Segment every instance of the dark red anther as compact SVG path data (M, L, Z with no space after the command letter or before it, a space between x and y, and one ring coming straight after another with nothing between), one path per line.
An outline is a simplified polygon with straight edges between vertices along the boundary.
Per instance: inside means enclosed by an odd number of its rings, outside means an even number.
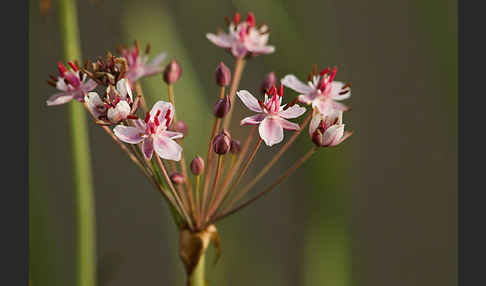
M170 122L170 117L171 111L172 110L168 109L166 115L165 114L166 123L166 127L169 128Z
M317 64L315 64L314 63L313 68L312 74L313 76L317 74Z
M75 64L74 65L72 61L69 61L68 63L71 68L75 71L78 71L79 70L77 66Z
M153 135L155 132L155 125L151 124L150 126L150 130Z
M283 97L283 86L281 83L279 89L279 94L277 94L281 97Z
M327 68L319 72L319 75L322 76L330 72L330 68L328 66Z
M248 12L247 20L246 20L250 27L254 27L255 25L255 18L253 13L252 12Z
M119 103L121 99L120 98L119 96L115 96L114 100L112 101L112 105L115 106Z
M339 95L343 95L348 93L350 90L348 90L350 89L339 92Z
M112 108L111 107L109 104L105 102L104 105L106 109Z
M234 19L234 23L236 27L239 23L240 21L240 14L237 12L235 12Z
M263 112L264 109L265 111L265 106L263 101L259 100L258 101L258 102Z
M50 79L54 81L55 82L57 82L58 78L51 74L49 74Z
M136 115L130 114L127 116L127 119L138 119L140 118Z
M149 112L146 114L146 116L144 120L145 123L148 123L150 119L151 116Z
M329 78L329 81L327 82L332 82L334 79L337 72L337 68L336 65L333 69L333 72L332 70L331 74Z
M159 117L161 112L162 111L158 110L154 118L154 122L156 126L159 126L160 124Z
M298 98L297 96L294 100L283 107L283 110L286 110L294 105L298 102Z
M58 67L61 77L65 77L64 76L67 71L65 67L62 62L59 61L58 63Z

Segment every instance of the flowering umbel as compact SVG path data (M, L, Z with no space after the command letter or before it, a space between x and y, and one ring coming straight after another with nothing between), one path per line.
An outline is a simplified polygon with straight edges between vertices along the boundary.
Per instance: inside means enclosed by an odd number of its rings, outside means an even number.
M119 58L110 53L80 67L77 63L69 62L69 69L59 62L60 77L51 76L49 83L61 92L49 98L47 105L58 105L74 100L79 101L86 109L99 127L103 129L163 197L170 207L171 213L180 231L180 249L179 253L191 283L201 258L209 245L213 243L219 254L219 239L215 225L219 221L244 208L275 189L317 151L342 144L352 133L344 129L343 113L350 109L339 101L349 98L351 94L351 85L335 81L337 69L325 69L318 73L316 66L305 84L292 74L285 75L277 89L277 75L273 72L266 74L262 82L256 82L258 96L254 96L247 89L238 89L244 70L246 57L275 52L275 47L267 45L269 30L265 24L256 26L254 14L248 13L246 20L242 20L239 13L235 13L233 19L227 19L229 33L207 34L207 38L213 43L230 51L236 59L232 71L221 61L215 72L215 90L208 90L206 94L220 94L210 114L206 115L213 120L212 129L206 138L193 138L185 122L181 120L185 112L176 113L175 95L179 85L184 83L179 62L173 58L164 69L161 64L166 54L160 54L148 63L149 45L143 54L136 41L134 47L119 49ZM301 153L299 148L292 148L292 165L270 184L260 189L254 187L294 144L302 131L308 129L307 151ZM139 78L160 73L161 87L166 88L169 102L158 99L149 111ZM247 108L257 113L239 120L240 125L251 125L240 132L233 132L231 122L232 111L239 101ZM185 139L200 144L206 139L207 157L196 156L186 165L183 147ZM267 157L257 155L261 148L263 142L277 150L261 169L252 165L253 161ZM288 100L283 105L284 86L296 91L300 94ZM293 131L284 139L284 129ZM309 109L298 104L312 105ZM251 178L247 178L249 173L254 174ZM203 281L194 286L204 285Z
M60 92L53 95L47 100L47 105L50 106L63 104L68 102L74 99L75 100L82 102L86 94L90 91L97 87L97 83L93 80L88 78L86 74L81 72L77 65L70 61L69 64L70 68L66 69L62 62L58 62L58 67L60 75L59 77L49 76L52 78L47 82L57 88Z
M211 42L220 47L230 50L234 57L241 58L248 55L255 56L261 54L267 54L272 53L276 50L274 46L267 45L269 34L269 28L265 25L256 26L254 14L249 12L246 20L240 22L240 14L236 12L232 21L227 20L228 29L228 33L221 32L217 34L208 33L206 36Z

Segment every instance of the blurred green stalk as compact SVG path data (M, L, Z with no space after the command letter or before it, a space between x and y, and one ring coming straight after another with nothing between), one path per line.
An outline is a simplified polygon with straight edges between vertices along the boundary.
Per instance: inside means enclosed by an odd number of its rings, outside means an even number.
M81 286L91 286L96 285L96 260L94 199L92 183L92 175L90 167L90 152L86 120L83 105L73 101L69 105L69 120L72 144L73 166L72 165L77 222L77 250L76 257L77 261L76 280L76 285ZM59 16L59 23L61 40L63 47L65 61L72 60L81 60L79 33L77 15L76 0L58 0Z
M205 253L203 253L200 258L198 263L192 274L189 278L189 285L192 286L206 286L205 279Z

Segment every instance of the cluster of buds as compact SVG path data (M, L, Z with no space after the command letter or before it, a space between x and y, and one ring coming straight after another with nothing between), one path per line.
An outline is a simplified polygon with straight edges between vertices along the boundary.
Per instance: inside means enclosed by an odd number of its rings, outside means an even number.
M292 74L284 76L279 84L275 72L268 73L259 87L256 96L246 89L237 89L245 66L241 63L251 56L274 53L275 47L267 45L270 29L265 25L256 25L254 15L250 12L244 21L237 12L232 19L227 18L229 33L207 34L207 38L216 45L230 51L237 58L233 74L225 64L220 62L215 71L215 83L220 92L213 109L214 123L207 146L208 154L205 159L197 155L186 167L183 152L183 141L187 136L187 126L182 120L176 120L174 85L180 81L182 70L177 60L171 60L164 69L161 64L166 55L162 53L148 63L149 44L142 55L137 41L133 48L119 48L119 58L109 52L92 63L88 61L83 69L75 62L68 62L69 70L62 63L58 65L60 76L52 76L48 82L60 91L47 101L47 105L58 105L74 99L82 103L99 125L117 125L113 128L102 126L161 193L175 211L176 221L183 230L196 234L212 229L211 233L215 233L214 223L253 202L275 188L282 181L305 162L320 147L337 146L350 136L350 132L344 130L343 115L350 108L339 102L351 97L351 84L335 81L337 69L326 68L318 73L315 65L305 84ZM291 146L307 125L311 148L272 184L253 197L244 200L247 194ZM168 87L169 102L158 100L149 112L146 106L139 78L159 74ZM231 113L236 97L254 114L238 121L240 126L253 126L243 142L231 137L230 128ZM283 142L283 146L265 166L248 183L241 185L262 143L272 147ZM284 100L284 86L299 93L294 99ZM290 139L284 141L284 130L293 132ZM94 89L98 86L104 87L100 96ZM292 122L306 113L305 118L299 122ZM135 99L132 93L132 85L138 93ZM228 165L224 163L226 156L232 157ZM227 95L225 89L231 82L231 90ZM311 105L310 113L304 105ZM189 166L191 175L186 171ZM186 260L190 264L195 261Z

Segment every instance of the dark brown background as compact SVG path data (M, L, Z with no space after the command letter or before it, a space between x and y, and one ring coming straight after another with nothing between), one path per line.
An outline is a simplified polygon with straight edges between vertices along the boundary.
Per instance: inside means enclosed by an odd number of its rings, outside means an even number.
M181 61L184 73L175 90L179 115L189 123L187 155L203 152L211 117L207 113L216 98L217 90L213 83L213 72L220 59L232 68L234 62L231 57L208 42L204 35L224 25L223 17L236 11L255 11L257 22L264 21L272 27L270 42L276 46L276 53L249 61L240 87L256 91L265 72L275 71L279 77L293 72L303 79L315 62L321 67L337 65L339 69L337 80L353 81L352 111L344 115L347 127L356 133L339 148L323 150L301 169L276 192L218 225L223 245L223 258L217 266L209 268L210 285L456 285L457 225L457 1L231 1L78 1L83 58L94 58L119 43L130 44L135 38L144 43L151 41L153 52L164 51ZM48 73L55 73L57 60L62 59L55 5L45 17L38 14L38 1L31 1L30 50L30 167L31 181L30 204L31 264L33 285L73 285L74 227L66 107L45 107L45 100L55 91L45 83ZM98 250L101 285L183 285L183 268L177 257L177 233L159 196L101 130L91 125L92 164L95 175ZM144 90L151 100L164 99L168 96L158 76L143 81ZM309 146L304 138L271 175L280 173ZM259 154L256 166L261 165L271 156L266 149ZM247 128L233 131L234 136L245 136ZM235 117L248 114L240 109Z

